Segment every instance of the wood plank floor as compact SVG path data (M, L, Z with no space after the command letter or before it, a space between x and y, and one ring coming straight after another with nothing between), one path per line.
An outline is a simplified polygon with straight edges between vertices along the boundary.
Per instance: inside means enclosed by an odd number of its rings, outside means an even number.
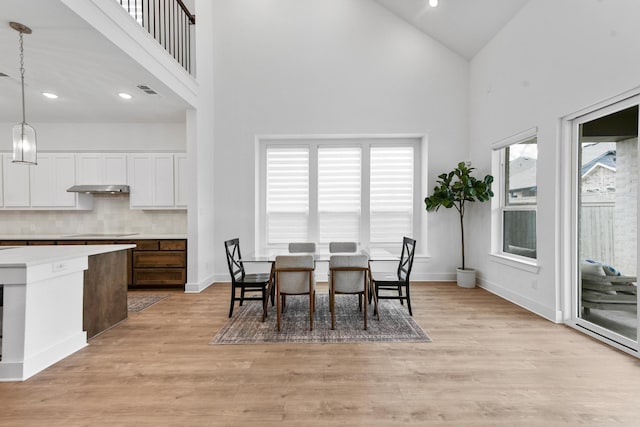
M424 425L481 426L638 425L640 418L640 360L607 346L565 326L553 324L481 289L462 289L450 283L416 283L412 284L414 318L432 337L433 343L299 344L216 346L207 343L227 321L229 284L218 283L199 294L177 293L140 313L130 313L127 321L91 340L89 346L22 383L0 383L0 425L21 426L177 425L236 426L365 426Z

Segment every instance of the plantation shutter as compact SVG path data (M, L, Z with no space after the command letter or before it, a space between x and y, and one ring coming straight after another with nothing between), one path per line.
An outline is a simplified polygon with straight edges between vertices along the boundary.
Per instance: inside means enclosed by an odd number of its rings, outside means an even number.
M399 242L403 236L413 236L413 205L414 151L412 146L397 146L385 147L372 146L370 153L370 242L375 243Z
M319 243L327 243L333 241L347 241L360 242L361 194L361 147L318 147L318 203Z
M267 244L287 243L294 241L307 241L309 226L309 147L268 147L266 153L266 208Z

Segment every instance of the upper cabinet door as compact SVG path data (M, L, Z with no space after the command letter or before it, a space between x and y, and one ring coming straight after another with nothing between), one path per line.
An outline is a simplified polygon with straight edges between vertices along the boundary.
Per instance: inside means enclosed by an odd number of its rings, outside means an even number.
M4 207L30 207L30 194L29 171L32 166L12 163L13 158L12 154L2 154L3 168L2 167Z
M84 153L77 155L77 183L81 185L98 185L102 184L115 185L125 185L127 182L127 159L126 154L120 153Z
M103 156L104 174L103 172L104 180L103 184L122 185L127 185L127 159L126 154L115 153L113 154L106 154Z
M177 207L187 208L188 204L188 175L187 154L176 154L175 157L174 167L175 185L175 203Z
M129 155L128 162L128 174L130 189L130 206L133 208L144 208L153 207L153 197L155 185L153 177L154 177L153 159L151 155L144 154Z
M128 176L130 188L130 207L136 209L165 209L186 208L186 200L183 205L178 203L178 194L180 190L176 186L177 179L176 174L177 168L176 157L182 154L162 153L149 154L141 153L128 155Z
M154 199L153 203L155 207L175 207L174 196L174 156L171 154L160 154L158 155L154 155L153 160L154 195Z
M44 154L38 156L38 165L30 167L31 207L74 207L76 204L76 194L65 191L75 184L75 156L72 154Z

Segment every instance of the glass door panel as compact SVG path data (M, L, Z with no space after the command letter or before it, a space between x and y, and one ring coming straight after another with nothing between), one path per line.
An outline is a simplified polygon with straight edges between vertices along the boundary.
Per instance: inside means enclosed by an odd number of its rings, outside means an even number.
M578 259L577 308L577 316L582 326L625 345L637 348L638 334L637 295L638 251L638 107L637 102L608 109L605 114L596 112L576 121L578 140L577 155L578 245Z

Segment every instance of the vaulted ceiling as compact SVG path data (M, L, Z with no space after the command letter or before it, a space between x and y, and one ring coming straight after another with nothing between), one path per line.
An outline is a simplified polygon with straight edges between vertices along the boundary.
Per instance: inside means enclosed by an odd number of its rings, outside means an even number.
M396 15L467 59L473 58L515 15L529 0L439 0L437 8L429 6L429 0L373 0L381 5Z
M0 122L11 123L20 121L20 87L18 33L9 26L10 21L20 22L32 28L33 34L24 36L25 58L26 101L28 106L27 121L34 122L168 122L183 121L186 104L136 62L67 8L60 0L2 0L0 11L0 74L0 108ZM472 58L522 7L529 0L440 0L437 8L428 7L428 0L371 0L466 58ZM141 84L148 85L156 91L158 95L147 95L136 87ZM55 92L62 96L55 100L46 99L40 94L45 91ZM121 91L131 93L135 99L126 102L116 95Z

